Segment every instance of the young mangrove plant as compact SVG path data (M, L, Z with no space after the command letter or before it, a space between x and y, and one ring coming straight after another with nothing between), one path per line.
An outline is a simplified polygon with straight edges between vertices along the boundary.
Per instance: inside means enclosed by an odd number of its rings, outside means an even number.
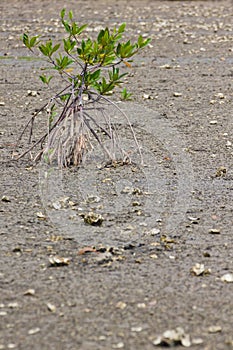
M18 157L20 158L29 153L40 144L41 148L34 159L39 162L42 158L51 163L54 159L60 167L66 167L72 165L78 165L84 161L85 156L94 146L93 142L97 142L110 160L115 161L114 147L120 147L116 128L111 118L105 110L105 105L109 104L119 110L118 105L109 98L115 88L123 83L122 78L129 73L120 73L121 67L130 68L133 57L150 42L150 38L144 39L140 34L135 42L123 41L122 37L125 31L125 23L111 30L107 28L100 30L95 40L85 35L86 24L81 26L74 20L72 10L67 14L64 8L60 14L62 24L68 36L55 44L51 39L42 43L38 35L30 37L25 33L22 37L24 45L33 53L43 58L50 66L45 68L54 74L41 74L40 79L45 85L49 85L57 72L60 89L29 119L19 138L20 139L29 127L29 142L33 131L35 119L45 112L48 126L46 132ZM132 95L124 88L120 95L123 100L129 99ZM140 151L134 132L126 115L122 111L131 130L134 140ZM106 147L104 141L108 137L113 147ZM122 150L123 156L127 155Z

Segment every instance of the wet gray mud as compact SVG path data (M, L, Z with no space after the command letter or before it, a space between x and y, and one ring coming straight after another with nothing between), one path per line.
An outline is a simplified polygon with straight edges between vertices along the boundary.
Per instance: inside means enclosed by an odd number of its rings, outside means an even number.
M93 151L82 168L64 170L62 174L54 167L41 164L34 166L28 156L17 162L12 160L12 152L20 153L25 149L27 140L23 139L19 148L14 151L16 139L29 117L50 95L37 78L42 65L40 61L32 59L18 38L23 32L42 33L43 38L57 39L62 33L58 12L64 7L63 1L1 1L0 5L1 12L0 47L0 153L1 170L0 185L1 194L0 209L0 349L79 349L83 350L110 349L142 350L161 349L168 343L178 349L188 346L198 349L233 349L233 311L232 290L233 257L232 248L232 154L232 60L233 44L232 1L103 1L69 1L69 7L81 23L90 23L90 35L95 35L97 27L127 22L127 36L134 39L139 33L152 37L151 45L135 61L126 82L127 89L133 93L133 101L118 104L127 112L142 151L143 163L125 118L116 115L122 144L131 156L132 164L104 166L105 158L97 146ZM167 334L168 339L157 339L166 331L182 327L186 336ZM102 218L95 226L87 223L90 212ZM47 126L43 119L38 125L35 137ZM38 91L33 97L27 90Z

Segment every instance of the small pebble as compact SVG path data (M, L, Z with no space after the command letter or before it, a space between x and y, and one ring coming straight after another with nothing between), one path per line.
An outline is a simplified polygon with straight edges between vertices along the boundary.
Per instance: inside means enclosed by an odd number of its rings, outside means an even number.
M174 92L173 95L175 97L181 97L182 95L182 93L176 92Z
M122 310L126 308L127 304L124 302L120 301L116 304L116 308L121 309Z
M146 308L146 304L144 303L139 303L138 302L137 307L141 309Z
M7 312L5 311L0 311L0 316L6 316L7 314Z
M136 327L132 327L131 330L133 332L141 332L142 331L142 327L140 326L134 326Z
M5 195L1 197L3 198L1 200L4 202L10 202L11 201L9 197Z
M220 326L211 326L208 328L208 332L211 333L217 333L222 331L222 327Z
M35 96L39 95L39 92L35 91L28 90L27 92L27 96L37 97Z
M29 335L33 335L39 332L40 332L40 328L36 327L37 328L33 328L28 331L28 333Z
M156 228L154 228L150 230L149 234L152 236L158 235L160 233L160 229Z
M144 95L143 93L143 98L146 99L151 99L151 96L150 95L145 93Z
M122 342L118 342L120 343L114 344L113 343L112 348L115 349L120 349L124 348L124 343Z
M209 230L209 234L220 234L221 233L220 229L217 229L213 228Z

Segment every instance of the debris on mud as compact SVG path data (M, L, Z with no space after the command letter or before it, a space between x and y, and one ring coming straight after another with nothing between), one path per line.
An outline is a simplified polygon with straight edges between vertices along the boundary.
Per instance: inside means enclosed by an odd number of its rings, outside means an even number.
M221 166L216 170L215 177L222 177L226 176L227 171L226 167L222 166Z
M36 214L38 219L42 220L46 220L48 218L41 212L37 212Z
M90 212L86 214L85 214L83 218L84 218L84 222L87 224L94 226L99 226L103 223L104 219L101 214L99 214L94 212ZM83 216L83 215L84 214L80 215Z
M57 256L49 258L50 267L51 266L53 267L58 266L66 266L70 264L70 260L69 258L59 257L55 257Z
M208 332L211 333L217 333L222 331L222 327L217 325L212 325L214 326L210 326L208 329Z
M35 292L36 294L35 289L31 288L27 289L23 294L26 296L35 296Z
M211 273L211 269L206 269L204 265L205 264L196 263L190 270L190 271L193 275L198 276L207 275Z
M209 234L220 234L221 233L220 229L213 228L209 230Z
M48 309L50 312L55 313L56 311L56 306L51 303L48 303L46 304Z
M226 273L228 274L224 274L221 278L221 281L229 283L232 283L233 281L233 273Z
M1 199L3 202L11 202L11 200L8 196L4 195L3 195Z
M83 248L78 251L78 255L84 255L90 253L97 252L97 250L95 248L91 247L85 247Z
M28 331L28 335L33 335L39 332L40 332L40 328L38 327L34 327L36 328L33 328Z
M158 337L153 341L153 345L157 346L170 347L175 346L179 346L181 345L185 347L190 347L192 344L190 339L190 335L186 333L182 327L177 327L177 328L173 330L169 330L165 331L162 335Z

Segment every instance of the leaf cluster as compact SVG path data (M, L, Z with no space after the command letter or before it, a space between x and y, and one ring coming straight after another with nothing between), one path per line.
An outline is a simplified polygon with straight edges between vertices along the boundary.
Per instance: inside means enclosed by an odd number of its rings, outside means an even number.
M21 37L24 44L30 51L35 52L35 48L43 55L45 60L51 64L51 68L59 72L64 81L69 81L74 91L71 92L80 97L84 93L93 90L100 95L104 95L112 93L114 89L122 83L122 78L128 73L120 74L120 67L115 67L123 63L128 67L131 67L132 57L145 47L150 42L149 38L145 39L140 35L134 44L129 40L125 42L122 39L126 27L125 22L118 27L111 30L109 28L101 29L98 34L96 39L86 38L80 38L88 24L80 25L74 21L73 14L71 10L66 17L66 10L63 8L60 14L61 22L68 36L59 43L54 43L51 39L44 42L41 41L38 35L30 37L26 33ZM39 76L43 83L48 85L53 77L53 75L48 76L45 74Z

